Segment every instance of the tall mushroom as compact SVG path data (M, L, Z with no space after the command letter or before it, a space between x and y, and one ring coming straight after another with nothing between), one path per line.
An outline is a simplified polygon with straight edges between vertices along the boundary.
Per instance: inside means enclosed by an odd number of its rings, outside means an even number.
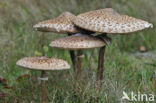
M86 33L90 33L91 32L87 32L87 31L76 28L72 21L73 21L73 18L74 20L76 16L69 12L65 12L61 14L61 15L54 19L44 21L40 22L33 26L36 30L44 32L49 32L64 33L69 35L69 36L74 34L77 33L82 32ZM75 54L73 50L70 50L70 54L74 70L75 71L77 67L76 65L76 61Z
M46 103L46 83L45 81L49 79L46 76L46 71L53 70L65 70L70 68L69 64L65 61L61 59L54 58L42 57L26 57L24 58L23 58L19 60L18 60L16 64L19 66L20 66L30 69L36 70L40 70L41 72L41 77L39 78L42 82L42 103Z
M77 65L78 63L78 68L76 72L76 77L79 81L80 80L81 72L81 52L82 54L81 50L94 48L101 47L105 46L105 41L104 43L103 39L89 35L81 34L80 33L70 36L62 38L57 39L51 42L50 45L51 46L55 48L70 50L78 50L78 61Z
M119 14L112 9L110 8L104 8L106 9L95 10L84 13L81 14L76 17L74 21L74 24L79 27L83 29L90 30L88 31L98 32L104 34L103 36L106 37L106 33L107 34L111 33L115 35L115 34L119 33L120 34L125 34L134 32L142 30L148 28L153 27L153 25L152 24L140 19L136 19L136 18L125 15L123 15ZM105 46L100 48L99 57L98 69L97 74L97 81L102 80L103 72L104 54L105 50Z

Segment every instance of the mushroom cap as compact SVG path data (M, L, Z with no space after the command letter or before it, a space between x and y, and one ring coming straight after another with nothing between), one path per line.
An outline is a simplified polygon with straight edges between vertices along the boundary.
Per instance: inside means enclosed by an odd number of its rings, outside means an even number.
M73 21L73 18L74 20L76 16L69 12L65 12L61 14L61 15L54 19L44 21L40 22L37 24L33 26L36 30L44 32L50 32L65 33L77 33L78 31L74 25L72 21Z
M74 24L80 27L81 28L92 31L96 32L105 33L129 33L139 31L143 29L151 27L152 29L153 25L152 24L140 19L136 19L136 18L125 15L121 15L116 12L113 9L109 8L105 8L107 9L103 9L91 11L89 12L83 13L79 15L73 20Z
M71 36L70 36L62 38L57 39L51 42L50 45L51 46L55 48L64 49L70 50L74 50L89 49L94 48L101 47L105 45L106 45L104 41L101 39L100 38L89 35L82 35L79 33Z
M16 65L18 65L26 68L38 70L62 70L69 69L70 67L68 63L62 59L53 58L43 57L27 57L23 58L17 61Z

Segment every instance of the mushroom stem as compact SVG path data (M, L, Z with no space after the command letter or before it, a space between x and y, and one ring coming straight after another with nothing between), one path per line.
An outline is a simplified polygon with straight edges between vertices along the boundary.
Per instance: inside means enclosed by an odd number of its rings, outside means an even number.
M81 76L81 64L82 52L81 50L78 50L77 57L77 65L76 78L78 80L80 80Z
M104 66L104 59L105 47L107 46L102 46L104 47L101 47L99 52L98 63L97 76L97 80L98 82L102 80L103 76Z
M103 77L104 65L104 58L105 50L106 46L102 46L104 47L101 47L99 53L98 62L97 75L97 84L98 82L97 86L100 86L101 85L101 81ZM103 37L104 37L104 39L102 38L107 45L109 45L110 41L111 43L111 38L107 37L107 35L108 34L104 33L100 35Z
M70 55L73 66L74 70L75 73L77 69L76 63L75 52L72 50L68 51L70 52Z
M46 103L46 81L44 80L42 80L42 103ZM46 76L46 72L44 71L42 71L41 76L41 78L45 78Z
M73 66L74 70L75 73L77 69L76 60L75 52L72 50L68 51L70 52L70 55ZM74 35L69 33L68 32L68 36Z

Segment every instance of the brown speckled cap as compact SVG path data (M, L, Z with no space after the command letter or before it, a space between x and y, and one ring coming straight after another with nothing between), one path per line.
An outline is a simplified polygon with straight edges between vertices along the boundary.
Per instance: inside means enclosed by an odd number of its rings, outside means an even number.
M73 19L75 19L76 16L72 14L69 12L65 12L61 14L61 15L54 19L44 21L40 22L37 24L33 26L36 30L44 32L50 32L65 33L77 33L78 31L74 26L73 21L72 23Z
M104 9L96 10L84 13L77 16L78 17L74 19L74 24L80 27L81 28L92 31L96 32L105 33L129 33L134 32L145 29L146 28L153 27L153 25L152 24L140 19L136 19L136 18L125 15L121 15L116 12L112 9L111 8L108 8Z
M63 49L74 50L87 49L101 47L105 45L105 43L102 39L89 35L84 35L77 33L79 34L77 34L70 36L62 38L57 39L51 42L50 45L51 46L55 48Z
M40 70L63 70L68 69L70 68L69 64L65 61L61 59L54 58L42 57L27 57L23 58L18 61L17 62L16 64L23 67L31 69Z

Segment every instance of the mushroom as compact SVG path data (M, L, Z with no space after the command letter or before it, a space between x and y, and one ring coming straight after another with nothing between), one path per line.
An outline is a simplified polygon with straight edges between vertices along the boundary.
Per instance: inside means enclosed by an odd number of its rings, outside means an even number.
M69 12L65 12L63 13L59 16L57 18L43 21L38 23L33 26L36 30L44 32L49 32L64 33L75 33L79 32L74 26L72 22L73 20L73 18L74 20L76 16L72 14Z
M16 64L19 66L20 66L30 69L36 70L40 70L41 72L41 77L38 79L42 80L42 103L46 103L46 82L44 81L48 80L48 77L46 77L46 71L53 70L65 70L70 68L69 64L65 61L61 59L54 58L42 57L27 57L23 58L19 60L18 60Z
M94 48L101 47L105 46L105 42L100 38L89 35L81 34L82 33L77 33L77 34L70 36L62 38L57 39L51 42L50 45L51 46L55 48L61 49L72 50L78 50L77 59L78 59L77 63L78 67L76 72L76 76L77 80L80 80L81 72L81 62L82 52L81 50Z
M148 28L152 27L154 26L150 23L149 23L146 21L125 15L121 15L116 12L112 9L111 8L107 8L105 9L95 10L78 15L73 21L75 25L87 30L102 33L109 33L116 34L118 33L123 34L130 33L142 30Z
M44 32L49 32L64 33L69 35L67 36L73 35L73 34L81 32L82 33L91 33L93 32L89 32L85 30L78 28L76 28L72 21L73 21L73 18L74 20L76 16L69 12L65 12L61 14L61 15L54 19L44 21L40 22L37 24L33 26L36 30ZM75 72L77 67L76 65L76 61L75 54L73 50L70 50L70 54L72 63L73 65L74 70Z
M106 9L95 10L80 14L75 18L73 22L74 22L75 25L83 29L104 34L103 37L104 37L109 38L106 35L107 33L118 34L116 33L125 34L130 33L142 30L148 28L152 27L154 26L150 23L149 23L146 21L125 15L118 14L118 13L111 8L104 8ZM98 81L102 80L103 74L104 55L105 51L105 46L104 46L100 48L99 57L98 65L97 76L97 81ZM109 40L111 38L107 39Z

